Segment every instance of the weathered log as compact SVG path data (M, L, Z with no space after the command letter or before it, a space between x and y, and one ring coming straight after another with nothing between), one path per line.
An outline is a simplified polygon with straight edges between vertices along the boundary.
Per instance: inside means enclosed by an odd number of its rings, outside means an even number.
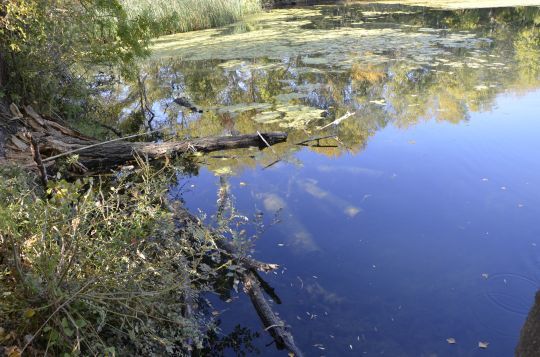
M17 134L11 136L6 146L4 161L31 166L33 162L32 154L26 148L31 146L25 135L28 131L36 141L44 163L52 166L54 159L71 154L77 154L79 163L84 167L94 172L104 172L132 160L135 154L154 159L165 157L197 152L208 152L239 148L256 147L263 148L268 144L273 145L286 140L287 134L281 132L233 136L198 138L177 142L164 142L160 143L142 142L133 142L117 139L105 143L86 136L51 119L44 118L35 112L31 107L27 106L25 110L26 116L16 118L19 126Z
M243 282L244 290L249 297L254 307L266 330L270 333L279 349L286 349L297 357L303 356L301 351L294 342L293 336L288 330L284 322L276 316L263 294L258 279L250 272L243 276Z
M170 156L176 156L187 153L204 152L202 153L231 149L253 147L264 147L265 145L257 134L235 136L199 138L176 142L156 143L119 141L104 143L82 141L75 139L69 141L46 137L40 139L40 148L42 153L75 153L79 155L79 162L91 170L106 170L132 160L135 154L154 159ZM265 138L274 144L280 142L285 141L287 137L285 133L264 133Z

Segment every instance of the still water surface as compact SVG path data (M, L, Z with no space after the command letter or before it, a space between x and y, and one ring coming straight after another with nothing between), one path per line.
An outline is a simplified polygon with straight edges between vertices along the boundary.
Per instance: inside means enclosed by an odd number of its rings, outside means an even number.
M234 210L251 217L261 212L266 229L255 243L254 257L282 265L282 269L266 277L284 302L275 308L290 326L298 343L307 355L470 356L512 356L521 328L540 283L540 60L540 11L538 7L447 11L395 5L333 5L277 10L225 28L164 37L155 43L156 56L145 65L147 94L156 117L151 125L168 127L175 136L194 136L279 130L289 132L289 141L270 150L235 151L201 158L207 167L172 192L181 192L189 209L216 213L216 200L226 193ZM262 333L259 321L246 298L239 294L232 303L215 305L220 310L225 334L237 323ZM121 87L109 94L124 104L125 124L137 119L129 111L137 105L137 98ZM271 339L263 333L253 341L262 355L280 355L273 346L264 347ZM196 113L171 103L176 96L186 97L204 113ZM311 146L293 145L313 137L334 137L306 143ZM335 125L327 125L347 112L356 113ZM478 349L478 341L490 342L487 350Z

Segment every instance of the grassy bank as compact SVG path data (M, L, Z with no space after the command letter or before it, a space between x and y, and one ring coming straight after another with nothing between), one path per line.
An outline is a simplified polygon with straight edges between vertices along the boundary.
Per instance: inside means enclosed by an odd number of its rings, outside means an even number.
M246 15L260 11L262 8L261 0L122 0L122 3L129 17L133 19L139 17L146 19L150 25L154 35L160 35L197 30L226 25L242 19Z

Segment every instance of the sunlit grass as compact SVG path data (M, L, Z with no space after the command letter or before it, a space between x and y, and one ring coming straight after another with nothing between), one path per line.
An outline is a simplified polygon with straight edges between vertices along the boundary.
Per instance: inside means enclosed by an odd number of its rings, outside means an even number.
M262 7L260 0L122 0L123 4L129 16L133 18L139 16L146 17L152 25L152 30L158 35L197 30L221 26L235 22L241 19L246 15L260 11Z

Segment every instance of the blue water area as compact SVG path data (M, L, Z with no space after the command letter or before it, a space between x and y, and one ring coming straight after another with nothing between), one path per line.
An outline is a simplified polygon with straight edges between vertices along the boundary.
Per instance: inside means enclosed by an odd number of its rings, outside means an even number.
M296 161L283 162L266 169L260 166L227 178L237 211L249 215L260 210L265 216L266 230L256 242L254 256L260 260L280 263L281 269L265 276L284 302L275 309L292 329L298 345L310 356L365 355L413 356L512 356L535 292L540 286L540 130L540 90L519 95L508 93L499 94L490 110L471 113L468 119L457 124L428 120L404 129L389 124L370 138L363 152L330 158L305 149L295 155ZM264 331L248 299L238 294L232 303L220 305L224 333L238 322L262 334L254 342L262 355L285 355L267 344L272 340ZM204 169L198 176L188 179L193 188L182 194L189 208L215 212L220 179ZM489 342L488 349L479 349L478 342ZM280 222L271 224L276 214Z

